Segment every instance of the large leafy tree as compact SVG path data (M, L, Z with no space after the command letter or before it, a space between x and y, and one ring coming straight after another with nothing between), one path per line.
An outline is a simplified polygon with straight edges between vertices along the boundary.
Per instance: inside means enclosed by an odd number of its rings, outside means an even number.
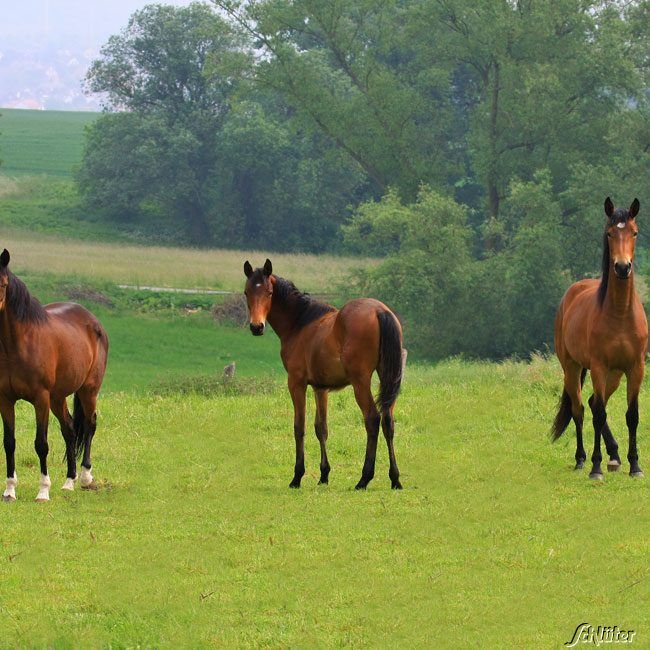
M415 198L420 182L425 180L442 187L459 158L453 139L454 126L448 100L447 71L431 66L425 71L412 66L418 44L407 39L409 4L396 0L253 0L249 2L213 1L245 31L252 36L263 54L257 72L257 82L279 93L361 167L374 184L376 191L382 194L390 185L396 186L405 198Z
M86 82L89 91L106 94L106 109L120 112L102 117L89 130L84 161L79 178L85 195L93 204L122 217L134 216L148 206L175 219L194 243L209 242L212 183L217 162L217 139L231 106L231 99L250 68L250 60L241 38L235 34L226 22L205 5L195 3L183 8L152 4L134 14L122 32L110 38L89 70Z

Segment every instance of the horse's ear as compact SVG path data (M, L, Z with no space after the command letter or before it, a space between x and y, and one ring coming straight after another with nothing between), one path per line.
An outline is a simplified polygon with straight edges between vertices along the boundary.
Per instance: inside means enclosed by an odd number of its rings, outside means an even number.
M10 255L7 249L4 249L2 253L0 255L0 266L5 267L7 267L10 261Z
M247 278L251 278L250 277L253 273L253 269L251 265L247 259L244 264L244 272Z
M264 265L263 270L265 276L270 276L272 273L272 265L271 261L267 258Z
M607 217L611 218L614 211L614 205L609 196L605 199L604 208L605 212L607 216Z
M629 214L631 219L637 218L636 217L639 211L640 205L638 198L635 198L632 203L629 209Z

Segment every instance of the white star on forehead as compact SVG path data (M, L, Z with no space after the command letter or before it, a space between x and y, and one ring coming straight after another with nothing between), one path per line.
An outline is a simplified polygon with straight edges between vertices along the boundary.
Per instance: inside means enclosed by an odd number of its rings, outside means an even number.
M617 226L620 230L621 229L625 228L625 222L619 222L618 224L617 222Z
M257 283L256 282L255 287L259 287L263 285L261 283Z

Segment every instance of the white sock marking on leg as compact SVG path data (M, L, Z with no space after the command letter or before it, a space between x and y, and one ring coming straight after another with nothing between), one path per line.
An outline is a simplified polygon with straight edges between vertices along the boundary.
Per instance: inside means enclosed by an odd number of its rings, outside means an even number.
M93 477L90 469L82 466L81 471L80 479L80 483L82 487L87 487L91 485L93 481Z
M36 498L37 501L49 501L49 489L51 485L51 481L49 475L41 475L39 486L40 489Z
M62 487L63 490L74 491L74 484L75 480L71 478L67 478L63 486Z
M7 478L6 483L6 489L3 494L4 499L13 501L16 500L16 488L18 481L15 471L13 478Z

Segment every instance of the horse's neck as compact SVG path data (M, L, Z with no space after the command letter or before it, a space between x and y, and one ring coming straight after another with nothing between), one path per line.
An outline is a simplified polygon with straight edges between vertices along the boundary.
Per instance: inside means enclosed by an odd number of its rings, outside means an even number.
M267 317L268 322L283 343L287 339L294 333L293 323L295 322L295 306L291 304L290 300L279 302L273 300L271 308Z
M10 312L8 307L5 302L5 307L0 314L0 341L6 353L17 347L22 339L20 330L21 330L20 324L15 320Z
M614 271L613 264L610 265L607 292L603 305L604 310L609 311L619 316L625 316L632 313L634 308L635 300L634 271L632 271L631 276L626 280L622 280L617 277Z

